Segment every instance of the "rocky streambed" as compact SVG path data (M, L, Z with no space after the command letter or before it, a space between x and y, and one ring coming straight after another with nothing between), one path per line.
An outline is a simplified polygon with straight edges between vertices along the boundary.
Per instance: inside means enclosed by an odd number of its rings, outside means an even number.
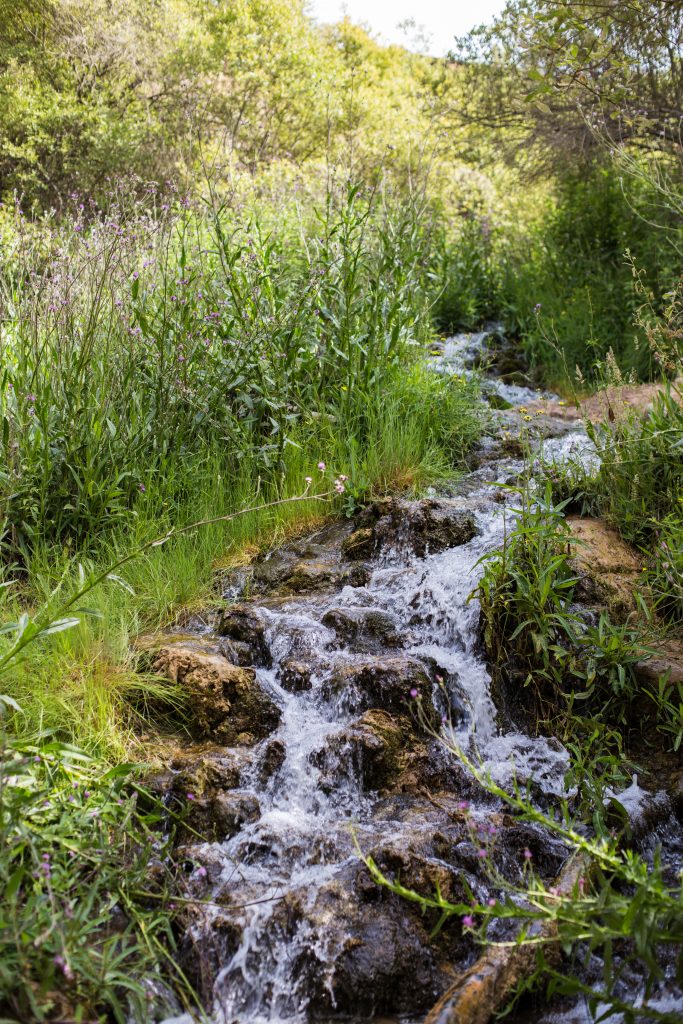
M224 581L224 608L190 619L182 634L169 634L149 657L152 670L178 682L189 696L191 737L150 782L170 808L184 815L175 855L191 901L181 913L180 959L214 1024L381 1020L422 1021L457 974L482 952L456 920L434 935L435 920L373 882L357 851L372 857L384 874L427 896L437 889L452 902L500 896L500 877L520 883L529 859L544 878L556 877L568 854L562 844L533 826L517 822L474 782L438 734L480 757L497 781L531 782L536 800L548 806L560 796L569 755L556 740L528 736L514 722L514 693L497 702L479 636L479 606L470 597L481 571L480 557L500 545L515 497L501 486L515 482L524 468L518 435L532 431L518 406L539 396L507 375L488 384L497 411L470 473L422 501L380 500L351 520L333 523L278 550ZM552 414L552 398L531 425L539 459L595 458L586 435L574 424ZM485 334L451 339L433 359L435 371L461 372L481 354ZM658 817L678 830L668 804ZM493 937L508 935L500 922Z

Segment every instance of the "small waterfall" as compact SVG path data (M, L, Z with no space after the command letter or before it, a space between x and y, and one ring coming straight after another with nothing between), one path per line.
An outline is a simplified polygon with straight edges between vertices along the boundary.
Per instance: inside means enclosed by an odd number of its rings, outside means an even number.
M363 729L353 692L337 681L355 667L372 672L372 658L398 657L429 665L432 678L441 680L451 708L444 709L445 724L460 745L475 746L497 780L532 776L541 791L560 794L569 757L557 743L499 730L490 679L478 638L479 607L471 595L483 570L480 558L500 545L513 508L493 499L494 483L515 479L523 463L495 450L486 458L480 468L448 487L448 501L473 510L475 535L465 543L418 558L401 534L376 562L365 586L347 586L333 594L303 594L254 604L263 620L273 666L256 670L259 683L281 710L280 727L255 749L251 767L245 771L239 785L257 796L261 815L224 842L211 844L211 856L220 858L221 874L210 895L215 901L197 928L212 929L228 914L238 935L214 982L212 1016L217 1024L302 1024L310 1019L329 1020L338 1012L349 1019L349 998L340 1006L339 965L364 943L367 957L384 947L384 931L378 938L373 931L381 911L357 924L350 894L358 865L353 834L362 849L402 850L428 843L435 877L452 868L452 860L435 849L435 835L447 828L447 817L413 794L382 795L365 784L353 744L354 730ZM323 621L342 612L349 621L362 620L371 612L382 612L400 646L369 654L357 643L346 643ZM486 340L486 333L451 338L431 363L439 372L465 372ZM568 436L545 441L543 457L558 462L566 458L594 459L587 436L574 428ZM283 685L283 666L294 658L312 666L309 689L292 690ZM496 383L496 392L511 403L529 402L539 396L527 388ZM283 752L281 763L264 783L262 769L263 752L276 740ZM372 1004L358 989L358 1020L373 1016ZM487 804L471 812L488 823L492 810ZM325 767L328 758L336 768L331 781ZM372 972L363 962L359 971Z

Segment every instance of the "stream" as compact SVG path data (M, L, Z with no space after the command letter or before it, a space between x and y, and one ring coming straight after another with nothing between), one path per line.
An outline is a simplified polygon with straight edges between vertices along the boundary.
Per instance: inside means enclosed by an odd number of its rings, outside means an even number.
M236 743L201 745L178 753L172 772L175 796L188 799L200 833L207 819L220 820L209 842L188 834L182 849L189 891L205 902L188 913L180 954L214 1024L304 1024L309 1021L421 1021L456 973L474 961L480 951L456 922L435 935L417 907L375 886L358 856L358 848L390 876L426 895L439 888L450 900L466 899L465 883L480 901L501 894L501 879L521 883L529 858L543 877L554 878L567 853L560 843L532 826L515 822L472 779L435 733L478 756L499 783L531 782L535 798L547 806L560 796L569 755L557 740L532 737L513 727L497 709L479 632L479 606L470 596L483 569L481 557L499 547L514 515L515 493L503 487L516 483L525 465L515 439L527 428L520 408L539 400L539 392L490 374L484 388L496 408L471 470L418 501L387 498L351 521L328 525L225 581L226 612L195 618L168 644L187 659L227 658L251 672L273 719L264 736L243 733ZM581 426L543 413L527 429L539 460L596 466L596 456ZM487 344L487 333L447 339L430 358L434 372L467 374ZM499 922L491 935L509 935ZM187 1014L172 1021L190 1024Z

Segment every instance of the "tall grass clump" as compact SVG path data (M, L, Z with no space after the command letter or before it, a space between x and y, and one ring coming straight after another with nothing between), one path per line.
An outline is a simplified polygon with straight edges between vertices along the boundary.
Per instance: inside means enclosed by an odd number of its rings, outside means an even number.
M329 194L321 207L300 212L291 204L266 228L257 208L247 210L234 193L220 197L213 191L204 203L153 189L131 194L122 186L113 190L106 208L74 199L70 217L33 223L18 210L3 237L5 271L0 282L3 309L0 432L4 463L0 484L2 504L2 544L7 557L24 559L42 540L80 549L129 518L138 500L158 475L175 482L174 501L189 496L195 464L220 452L225 478L246 475L279 487L286 469L288 448L317 435L320 420L352 432L357 444L367 441L371 411L391 388L398 366L409 364L430 333L424 270L427 240L419 202L353 186Z

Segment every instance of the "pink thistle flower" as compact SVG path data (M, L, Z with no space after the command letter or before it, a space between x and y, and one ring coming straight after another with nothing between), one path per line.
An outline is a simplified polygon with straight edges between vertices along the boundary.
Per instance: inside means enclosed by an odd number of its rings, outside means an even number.
M416 688L412 688L410 691L410 695L412 698L416 698L419 694L419 692Z
M319 462L317 467L319 471L324 472L326 468L326 464L323 461Z
M528 847L524 849L523 854L524 859L528 861L532 859L533 855L529 848Z
M487 902L489 907L495 907L497 902L495 898L491 897L492 898L489 898Z
M475 922L473 916L468 914L462 917L462 925L467 928L472 928Z
M488 855L488 851L486 849L482 848L478 850L478 852L477 856L481 859L485 859Z

